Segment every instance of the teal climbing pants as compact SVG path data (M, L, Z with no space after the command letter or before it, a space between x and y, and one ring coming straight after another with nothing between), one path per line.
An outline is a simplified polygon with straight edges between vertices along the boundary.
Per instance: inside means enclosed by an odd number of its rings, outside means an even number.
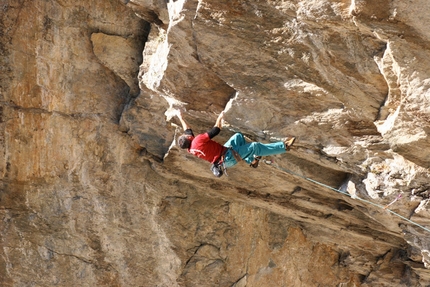
M277 142L273 143L265 144L259 142L255 142L247 143L244 137L241 133L236 133L223 145L229 148L225 155L224 162L226 168L234 166L237 162L231 150L232 149L237 152L240 157L247 163L250 164L254 160L254 156L267 156L272 155L281 154L286 152L285 148L285 144L282 142Z

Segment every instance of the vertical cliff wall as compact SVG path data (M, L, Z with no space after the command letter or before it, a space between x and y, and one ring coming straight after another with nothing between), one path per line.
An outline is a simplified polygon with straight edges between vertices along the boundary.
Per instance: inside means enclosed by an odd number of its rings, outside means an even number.
M429 5L425 0L335 1L127 1L2 0L0 10L1 183L0 198L0 286L426 286L430 283L429 190L430 145L429 134ZM217 179L210 172L209 165L176 148L174 142L181 130L172 112L180 108L196 133L210 129L220 111L225 111L226 124L217 140L223 142L239 130L255 141L272 142L289 135L297 136L296 147L286 154L265 159L256 170L241 163L227 172L229 176Z

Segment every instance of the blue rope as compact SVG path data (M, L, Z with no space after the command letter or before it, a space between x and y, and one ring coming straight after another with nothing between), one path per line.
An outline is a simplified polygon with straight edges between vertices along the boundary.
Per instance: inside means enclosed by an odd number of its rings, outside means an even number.
M296 173L290 170L280 167L276 164L275 165L271 164L280 170L288 173L292 175L300 177L308 181L337 192L348 196L352 198L353 199L357 199L361 201L372 205L382 209L386 210L392 214L418 227L430 233L430 229L427 228L401 215L381 205L356 196L352 196L348 193L332 187L302 175Z

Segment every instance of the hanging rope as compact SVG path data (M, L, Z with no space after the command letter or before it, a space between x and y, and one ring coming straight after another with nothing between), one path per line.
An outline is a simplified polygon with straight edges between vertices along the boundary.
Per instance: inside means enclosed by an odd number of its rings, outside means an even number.
M389 204L385 206L385 207L381 205L367 200L356 196L357 195L352 195L339 189L334 188L330 186L317 181L302 175L296 173L290 170L283 168L276 164L275 165L273 161L266 161L265 159L265 163L271 165L280 170L290 174L304 179L308 181L318 185L332 190L350 197L353 199L357 199L363 202L370 204L379 208L385 210L398 217L424 230L430 233L430 229L427 228L401 215L387 208L395 202L402 197L402 193L398 195L396 199Z

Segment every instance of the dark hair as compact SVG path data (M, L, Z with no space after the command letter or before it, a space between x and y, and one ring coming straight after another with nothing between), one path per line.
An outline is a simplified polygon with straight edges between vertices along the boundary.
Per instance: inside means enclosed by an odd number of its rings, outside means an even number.
M183 149L187 149L190 148L192 140L189 135L183 135L178 138L178 143L179 147Z

